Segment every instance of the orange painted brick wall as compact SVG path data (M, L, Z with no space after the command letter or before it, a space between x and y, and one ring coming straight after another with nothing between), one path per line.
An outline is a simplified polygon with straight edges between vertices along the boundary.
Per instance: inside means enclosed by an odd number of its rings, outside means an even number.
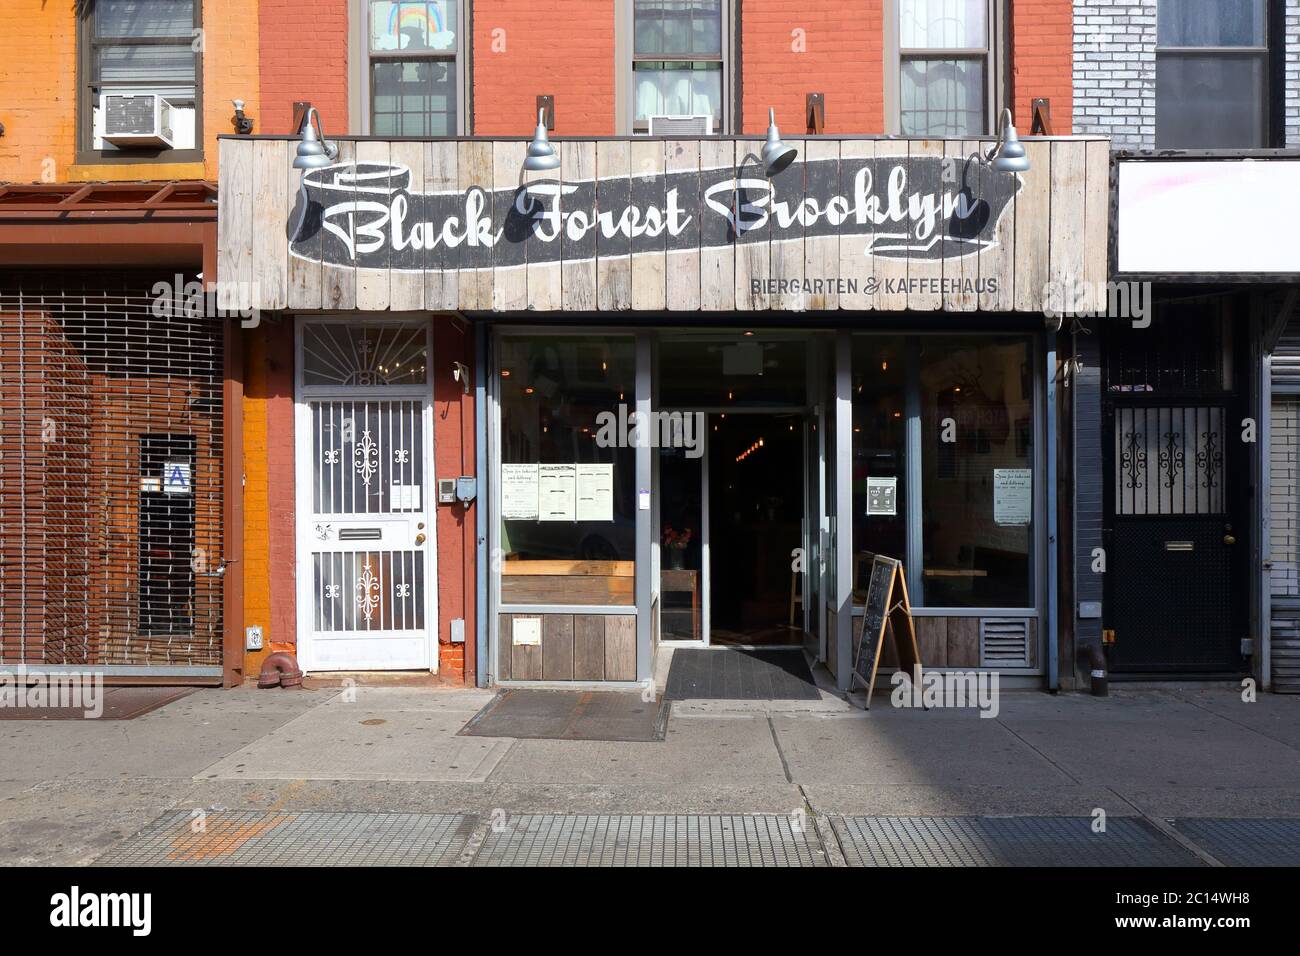
M0 5L0 121L7 131L0 139L0 182L64 181L75 154L75 128L76 24L73 3L49 3L42 0L8 0Z
M260 108L258 73L258 0L206 0L203 19L203 72L204 94L203 135L204 159L203 163L115 164L76 164L76 131L77 25L73 0L3 0L0 4L0 119L7 131L0 139L0 181L29 182L217 178L216 136L233 131L231 99L245 99L247 111L256 116Z
M543 4L532 0L482 0L473 4L473 87L474 133L478 135L530 135L536 125L535 100L540 93L556 96L556 133L571 135L611 135L615 133L615 49L613 0L552 0Z
M1071 0L1016 0L1012 3L1013 61L1013 90L1015 122L1020 132L1029 133L1032 117L1032 98L1050 97L1054 135L1072 133L1072 109L1073 29Z
M473 683L475 668L474 660L476 583L475 554L476 506L437 505L436 522L438 565L438 639L441 677L447 681ZM447 478L476 473L475 416L473 392L467 395L451 375L452 363L458 361L474 369L474 332L442 316L434 318L434 399L435 469L437 477ZM450 644L450 621L463 617L466 627L466 644Z
M257 117L257 132L265 134L292 133L292 104L296 101L311 101L320 112L327 134L337 135L350 131L348 110L349 0L313 0L308 5L299 0L261 0L259 63L261 78L261 115Z
M269 544L270 528L268 513L266 453L267 447L266 401L267 397L266 364L269 337L261 330L254 330L244 336L244 360L243 437L244 451L243 522L243 616L245 625L261 625L267 635L271 612ZM258 674L262 660L269 652L269 647L265 652L245 652L243 673L247 676Z
M765 133L771 106L784 135L806 133L805 96L809 91L825 93L826 133L861 134L880 133L884 130L883 63L883 0L847 4L842 0L745 0L741 20L742 50L742 124L744 133Z
M292 649L296 643L295 504L293 375L294 333L292 320L268 320L245 334L244 465L244 625L262 625L265 650L245 653L245 676L257 676L263 658L273 650Z

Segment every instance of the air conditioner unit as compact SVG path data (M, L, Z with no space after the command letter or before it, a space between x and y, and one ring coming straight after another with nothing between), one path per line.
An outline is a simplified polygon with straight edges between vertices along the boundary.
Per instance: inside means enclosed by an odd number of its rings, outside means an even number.
M703 115L653 115L649 117L649 136L682 136L713 135L713 118L711 114Z
M174 147L173 120L174 108L172 103L161 94L153 93L114 94L101 94L100 102L104 142L120 147L169 148Z

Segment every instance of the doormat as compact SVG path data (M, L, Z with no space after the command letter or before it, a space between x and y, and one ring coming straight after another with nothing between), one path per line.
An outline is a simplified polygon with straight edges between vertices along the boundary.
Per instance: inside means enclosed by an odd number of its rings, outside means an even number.
M501 691L459 731L460 735L538 739L638 742L662 741L665 736L670 706L667 699L646 703L637 692L579 692L519 689Z
M673 651L664 697L669 700L723 699L728 700L818 700L820 695L802 650L767 650L678 648Z
M96 715L80 707L0 706L0 720L77 720L81 719L130 720L148 713L194 692L198 688L168 686L164 687L104 687L102 691L102 713Z

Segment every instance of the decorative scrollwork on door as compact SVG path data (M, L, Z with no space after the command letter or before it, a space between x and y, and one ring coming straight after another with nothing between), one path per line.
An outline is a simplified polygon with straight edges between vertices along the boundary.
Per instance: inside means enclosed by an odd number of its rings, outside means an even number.
M1223 407L1188 406L1184 407L1116 407L1114 477L1115 513L1123 515L1181 515L1222 513L1225 507L1223 436L1225 417Z
M1128 488L1140 488L1144 485L1147 461L1144 446L1144 437L1141 432L1131 431L1124 434L1123 439L1123 450L1121 456L1121 466L1125 474L1126 483Z
M1181 433L1176 431L1168 431L1164 433L1165 444L1160 453L1159 466L1164 475L1163 479L1165 487L1172 489L1178 479L1178 475L1184 465L1185 457L1181 442Z

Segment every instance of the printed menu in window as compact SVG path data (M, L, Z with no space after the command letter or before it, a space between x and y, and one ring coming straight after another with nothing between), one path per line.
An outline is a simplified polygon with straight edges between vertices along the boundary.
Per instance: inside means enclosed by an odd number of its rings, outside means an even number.
M613 463L589 463L577 465L577 520L605 522L613 521Z
M576 483L577 466L573 464L538 464L538 481L539 521L575 521L577 492Z

